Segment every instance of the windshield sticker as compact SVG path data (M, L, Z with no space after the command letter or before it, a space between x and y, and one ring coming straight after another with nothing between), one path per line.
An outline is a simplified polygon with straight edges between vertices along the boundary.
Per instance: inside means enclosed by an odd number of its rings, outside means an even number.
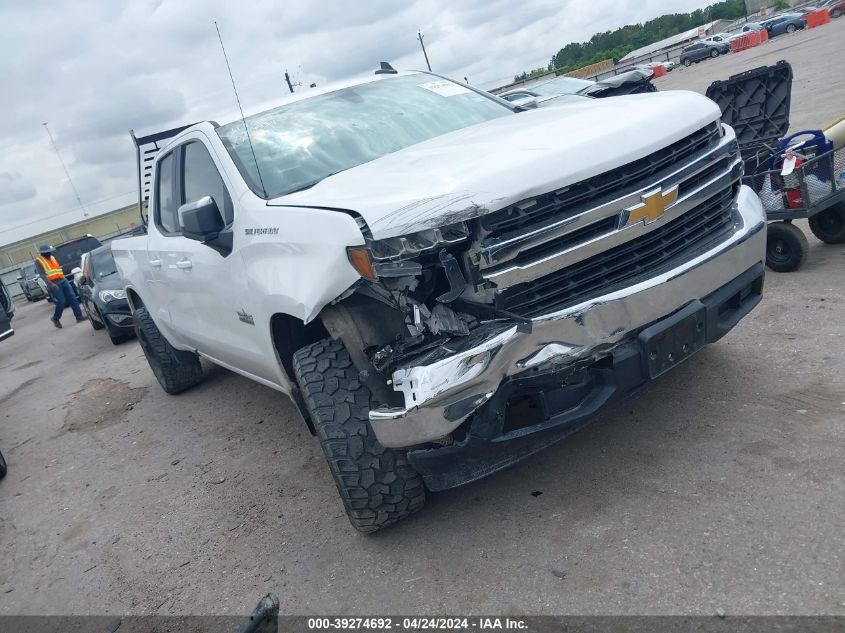
M458 84L445 80L440 80L418 84L422 88L428 90L442 96L447 97L463 94L473 93L472 91Z

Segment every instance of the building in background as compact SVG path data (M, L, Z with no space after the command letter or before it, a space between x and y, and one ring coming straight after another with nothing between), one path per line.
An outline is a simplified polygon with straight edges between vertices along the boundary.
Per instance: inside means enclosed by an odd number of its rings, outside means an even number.
M0 247L0 277L13 297L23 293L16 281L19 268L24 264L33 260L41 244L57 244L89 234L94 236L104 243L115 237L129 233L140 224L137 203L93 217L50 231Z

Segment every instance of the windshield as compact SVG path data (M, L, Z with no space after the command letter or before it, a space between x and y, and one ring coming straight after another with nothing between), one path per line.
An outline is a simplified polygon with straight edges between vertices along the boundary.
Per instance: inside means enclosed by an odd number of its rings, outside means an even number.
M346 88L279 107L247 118L251 139L260 170L260 180L269 199L312 186L327 176L368 162L431 138L496 118L513 114L512 110L500 103L453 82L423 73L384 79ZM243 124L239 121L219 127L217 132L250 187L260 195L261 187Z
M54 254L57 260L67 273L71 268L79 266L82 254L90 251L102 245L95 237L86 237L63 245L57 246Z
M90 266L92 268L97 279L100 279L118 273L111 249L96 253L92 253L91 257Z

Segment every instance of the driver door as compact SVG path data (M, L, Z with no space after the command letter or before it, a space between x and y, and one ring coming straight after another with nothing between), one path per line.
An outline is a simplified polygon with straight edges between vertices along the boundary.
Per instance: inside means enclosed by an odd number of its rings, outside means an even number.
M210 246L181 236L180 250L183 262L177 267L167 269L172 288L180 295L180 313L191 320L190 337L198 351L220 364L266 378L266 354L259 324L242 315L255 313L251 307L261 298L249 296L244 267L236 248L230 253L222 253ZM236 220L230 185L225 180L214 151L199 135L180 146L178 180L181 206L208 196L212 197L221 213L226 230L231 230Z

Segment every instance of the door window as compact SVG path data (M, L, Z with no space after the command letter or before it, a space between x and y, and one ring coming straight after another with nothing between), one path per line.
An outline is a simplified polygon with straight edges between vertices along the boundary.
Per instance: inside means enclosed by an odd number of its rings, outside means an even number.
M177 203L175 195L174 180L175 170L174 166L175 154L171 152L158 162L156 178L156 211L155 215L158 226L166 233L171 234L178 232L180 228L177 219Z
M199 142L192 142L184 145L183 164L183 203L196 201L206 196L212 197L221 213L225 224L230 224L233 220L233 205L224 183L210 155L204 145Z

